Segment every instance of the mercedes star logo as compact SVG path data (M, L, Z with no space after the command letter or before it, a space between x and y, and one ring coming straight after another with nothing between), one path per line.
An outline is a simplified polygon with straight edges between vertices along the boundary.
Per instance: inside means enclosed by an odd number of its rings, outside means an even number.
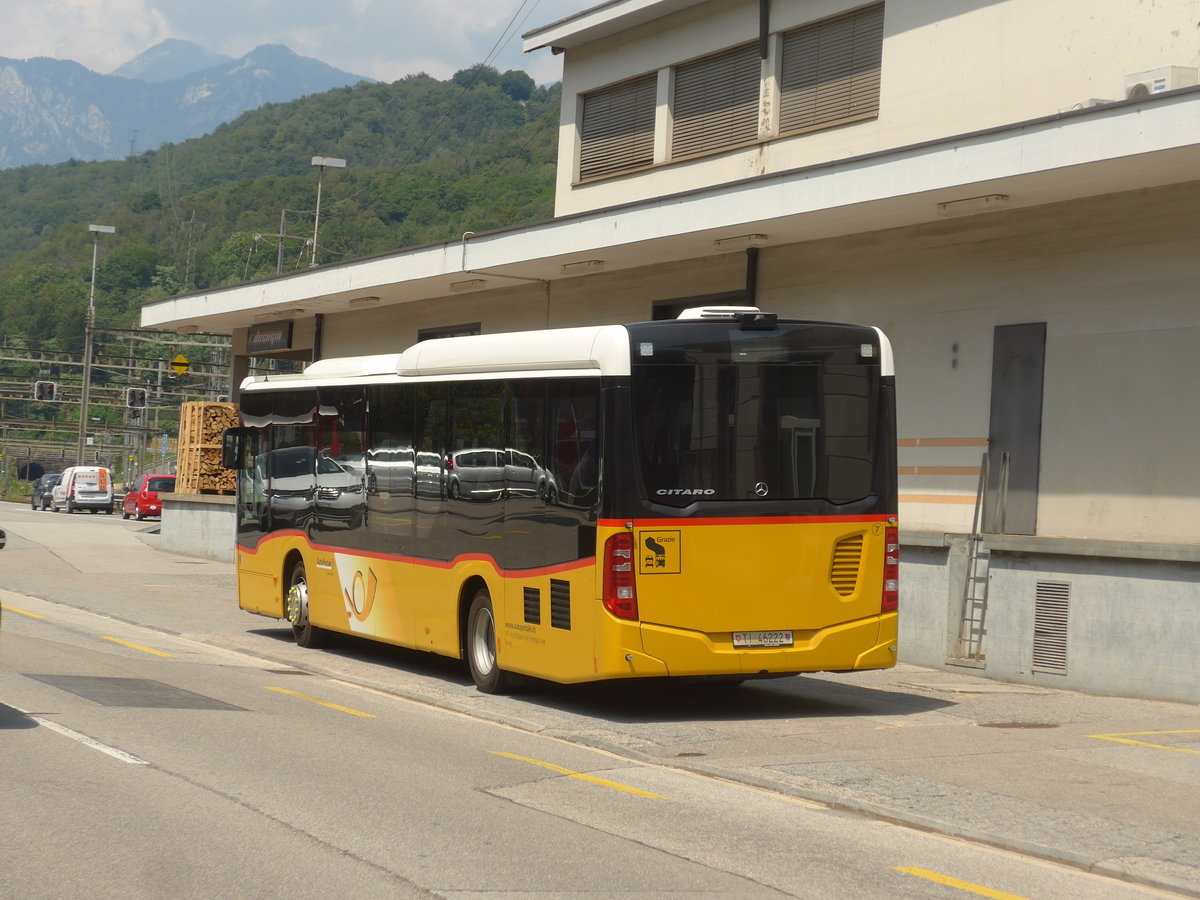
M768 493L769 489L766 483L760 482L755 485L754 491L759 496L765 497Z

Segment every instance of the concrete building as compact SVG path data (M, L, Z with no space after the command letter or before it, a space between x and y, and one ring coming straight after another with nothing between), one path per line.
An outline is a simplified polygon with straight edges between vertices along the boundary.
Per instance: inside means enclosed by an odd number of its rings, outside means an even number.
M234 334L234 390L253 357L280 355L301 359L395 351L427 336L643 320L711 300L749 302L782 315L878 324L894 341L898 373L902 544L902 659L929 666L969 666L990 677L1112 693L1200 702L1200 475L1195 460L1200 433L1194 349L1200 341L1200 1L1066 0L1048 4L1027 0L893 0L861 6L842 0L615 0L525 35L527 50L565 55L555 220L489 233L148 305L142 325Z

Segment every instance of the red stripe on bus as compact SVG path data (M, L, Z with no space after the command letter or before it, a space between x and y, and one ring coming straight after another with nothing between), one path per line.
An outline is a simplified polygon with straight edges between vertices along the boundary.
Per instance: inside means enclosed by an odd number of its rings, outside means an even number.
M255 556L264 544L288 537L304 537L308 548L314 552L326 552L361 559L370 559L445 570L451 570L467 562L483 562L489 564L499 577L507 579L536 577L563 573L593 567L595 563L595 557L535 568L506 570L501 567L490 554L471 553L461 554L448 561L356 550L313 543L300 530L285 530L269 534L253 548L238 544L238 550Z

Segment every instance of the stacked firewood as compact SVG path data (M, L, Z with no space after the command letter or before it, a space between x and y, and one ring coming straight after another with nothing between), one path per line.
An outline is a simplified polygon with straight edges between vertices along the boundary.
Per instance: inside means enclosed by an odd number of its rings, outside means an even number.
M223 431L238 425L237 405L229 403L187 402L181 405L176 493L193 494L213 493L232 494L236 489L236 471L225 469L221 464L221 445Z

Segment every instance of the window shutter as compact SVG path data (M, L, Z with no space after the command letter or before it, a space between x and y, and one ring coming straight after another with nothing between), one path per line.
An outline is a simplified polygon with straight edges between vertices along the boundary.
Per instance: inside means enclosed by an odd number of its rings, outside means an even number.
M780 133L818 128L873 117L878 114L883 30L883 4L878 4L785 33L782 40Z
M672 158L678 158L726 148L755 141L758 135L758 118L761 78L761 64L757 44L749 44L709 57L680 65L676 68L673 109Z
M581 181L622 171L651 165L653 161L654 132L657 84L657 72L649 74L585 95L583 99L579 177Z

